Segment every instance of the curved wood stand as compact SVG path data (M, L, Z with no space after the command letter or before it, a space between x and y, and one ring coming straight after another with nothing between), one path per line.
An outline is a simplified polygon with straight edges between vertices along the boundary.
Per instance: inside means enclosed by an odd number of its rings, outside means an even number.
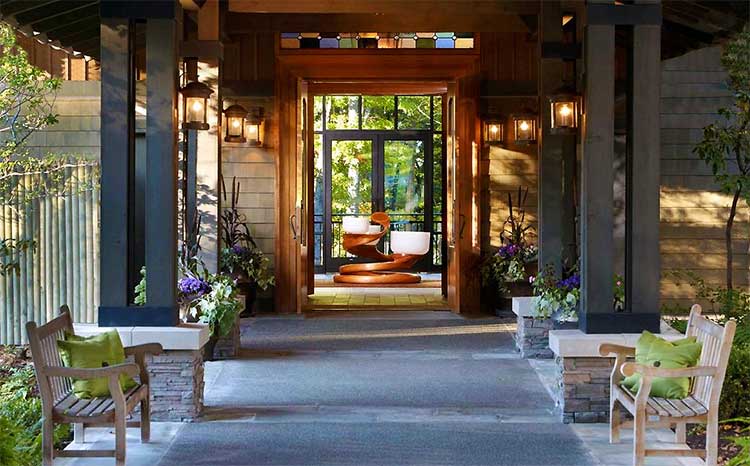
M405 284L420 283L421 277L417 274L398 271L410 269L423 255L403 254L394 254L386 255L377 249L377 242L388 232L390 225L389 216L383 212L376 212L371 215L371 221L378 224L383 228L380 232L372 234L352 234L344 233L343 238L343 245L345 250L357 256L374 260L378 262L359 264L350 264L339 267L339 274L334 277L334 283L365 284Z

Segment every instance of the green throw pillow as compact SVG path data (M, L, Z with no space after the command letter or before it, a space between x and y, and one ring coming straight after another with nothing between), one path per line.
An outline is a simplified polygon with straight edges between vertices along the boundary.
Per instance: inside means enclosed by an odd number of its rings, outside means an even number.
M646 331L642 335L636 344L636 362L640 364L645 365L670 369L691 367L696 366L701 356L702 344L696 341L695 336L670 342ZM674 399L680 399L688 396L690 387L690 381L689 377L673 378L655 377L652 382L651 396ZM636 394L640 386L641 374L634 374L622 380L621 385Z
M126 358L121 340L116 329L91 337L83 337L66 333L65 340L58 340L57 342L62 361L67 367L80 368L98 368L111 366L124 363ZM81 379L73 379L73 392L79 398L109 397L108 377L87 380ZM123 373L120 377L120 384L123 390L126 391L136 386L136 381Z

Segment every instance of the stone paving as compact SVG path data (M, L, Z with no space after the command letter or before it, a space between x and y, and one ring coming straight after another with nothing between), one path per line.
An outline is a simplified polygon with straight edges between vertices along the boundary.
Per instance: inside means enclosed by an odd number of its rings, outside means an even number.
M616 466L632 464L630 438L626 433L620 445L608 445L606 424L566 425L560 423L550 394L555 372L554 361L524 361L515 354L511 334L514 324L494 318L466 319L442 312L379 313L325 313L306 318L293 316L250 319L243 323L243 348L239 359L210 363L206 367L205 415L196 423L154 423L151 444L140 445L136 429L129 430L128 465L357 465L516 465L520 466L565 465L599 465ZM105 429L88 429L87 443L70 448L110 448L113 441ZM114 464L111 459L60 459L55 464L93 466ZM649 460L646 465L673 466L690 463L658 458Z

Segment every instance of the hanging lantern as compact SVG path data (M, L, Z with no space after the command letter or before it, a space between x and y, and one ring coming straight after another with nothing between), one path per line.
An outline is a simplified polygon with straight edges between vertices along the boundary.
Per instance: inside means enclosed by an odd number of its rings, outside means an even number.
M484 122L484 140L485 144L492 145L502 144L504 140L504 121L497 119L489 119Z
M549 97L551 117L550 119L551 125L550 130L552 134L575 134L578 126L579 108L579 96L572 92L563 89L562 92L556 94Z
M225 139L226 142L238 142L242 143L246 142L245 133L245 120L248 113L246 109L240 105L235 104L230 106L224 110L224 114L227 120Z
M514 135L514 143L518 145L525 145L535 143L537 139L536 116L530 113L525 113L523 114L517 114L512 116Z
M209 87L204 84L197 81L192 81L180 90L183 98L183 129L208 130L209 126L207 122L207 113L208 99L213 92Z
M263 145L263 131L264 111L263 107L252 107L247 115L247 139L250 144L260 147Z

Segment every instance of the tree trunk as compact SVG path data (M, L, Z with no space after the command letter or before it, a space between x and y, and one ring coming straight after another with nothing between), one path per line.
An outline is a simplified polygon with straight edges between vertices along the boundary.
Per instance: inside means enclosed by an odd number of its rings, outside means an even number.
M726 275L727 289L730 290L733 288L733 254L732 233L732 229L737 208L738 201L741 194L741 188L737 188L735 191L726 226L725 234L726 250L727 257L726 258Z

